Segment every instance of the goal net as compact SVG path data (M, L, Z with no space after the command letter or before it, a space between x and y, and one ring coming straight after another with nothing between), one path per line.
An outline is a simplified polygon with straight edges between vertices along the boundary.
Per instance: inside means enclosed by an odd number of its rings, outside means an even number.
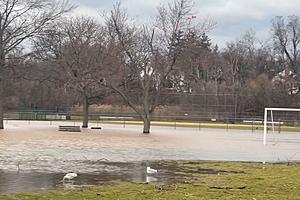
M300 112L300 109L298 108L265 108L264 113L264 125L263 144L266 145L267 139L268 124L271 124L273 134L275 131L275 125L277 125L281 126L283 123L283 118L281 117L281 120L278 120L278 117L275 119L273 114L274 114L275 111L277 116L282 116L284 115L281 115L285 113L286 119L295 118L295 115L287 115L287 113L291 113ZM282 113L280 115L277 113ZM269 119L270 121L267 120Z

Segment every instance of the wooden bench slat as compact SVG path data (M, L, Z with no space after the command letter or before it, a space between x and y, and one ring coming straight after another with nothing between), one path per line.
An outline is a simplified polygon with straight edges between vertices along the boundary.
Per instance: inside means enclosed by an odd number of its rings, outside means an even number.
M74 132L81 132L80 127L81 126L59 126L59 131L63 131Z

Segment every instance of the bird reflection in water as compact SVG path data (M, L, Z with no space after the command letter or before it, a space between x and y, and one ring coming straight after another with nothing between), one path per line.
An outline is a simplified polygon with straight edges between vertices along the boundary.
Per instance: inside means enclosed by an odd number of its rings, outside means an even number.
M157 182L158 179L156 177L152 176L146 175L146 183L155 182Z

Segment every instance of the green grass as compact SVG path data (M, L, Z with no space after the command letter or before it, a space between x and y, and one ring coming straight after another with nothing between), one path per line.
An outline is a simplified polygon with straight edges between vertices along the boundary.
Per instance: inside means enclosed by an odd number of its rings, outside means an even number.
M6 196L2 196L0 199L28 199L32 200L39 199L44 200L55 199L74 200L78 199L82 200L86 199L90 200L104 199L111 200L118 199L122 200L149 199L169 199L176 200L189 199L193 200L210 199L221 199L219 200L230 199L234 200L236 199L263 200L270 199L274 200L293 199L300 199L300 165L294 164L290 165L286 164L266 164L256 163L234 162L200 161L179 161L174 164L174 161L162 162L167 167L176 172L178 176L183 177L176 183L163 184L125 183L117 183L113 185L90 187L66 192L60 191L56 191L41 193L23 193ZM214 172L212 175L204 172Z

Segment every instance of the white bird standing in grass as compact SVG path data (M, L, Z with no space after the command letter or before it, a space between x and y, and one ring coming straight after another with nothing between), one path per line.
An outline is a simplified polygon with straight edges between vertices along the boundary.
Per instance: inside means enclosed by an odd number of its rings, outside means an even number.
M148 174L152 174L157 173L157 170L155 169L153 169L148 166L146 170Z
M78 176L76 175L78 174L71 172L69 173L68 173L63 177L63 181L68 180L70 180Z

